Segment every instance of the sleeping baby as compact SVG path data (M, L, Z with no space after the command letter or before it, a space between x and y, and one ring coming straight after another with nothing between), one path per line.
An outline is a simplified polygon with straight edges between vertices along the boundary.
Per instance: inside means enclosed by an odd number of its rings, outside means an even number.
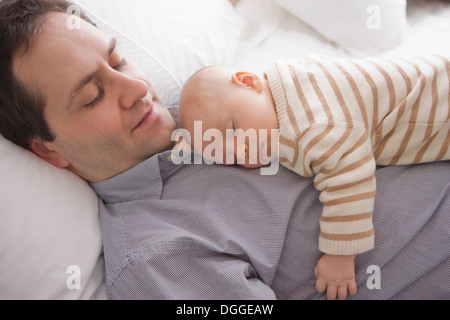
M412 164L450 159L450 108L449 101L450 61L442 56L435 55L425 57L406 59L373 58L367 59L331 59L321 56L312 56L302 60L277 61L260 77L248 72L238 72L227 66L213 66L200 70L186 83L180 99L180 126L192 135L200 122L202 133L212 129L223 133L223 149L215 148L214 152L205 152L214 139L204 139L200 145L186 138L196 152L222 164L239 164L248 168L261 167L276 159L285 167L305 177L314 177L315 188L319 191L323 209L320 221L319 250L324 253L314 269L317 292L327 292L327 299L343 299L356 293L354 261L356 255L374 248L374 231L372 221L376 186L375 175L376 166ZM265 134L245 135L250 130ZM272 137L277 133L276 144Z

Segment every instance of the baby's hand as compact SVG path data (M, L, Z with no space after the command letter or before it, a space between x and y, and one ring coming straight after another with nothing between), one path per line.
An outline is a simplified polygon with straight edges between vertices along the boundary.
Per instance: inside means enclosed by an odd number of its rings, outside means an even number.
M327 291L327 300L335 300L337 295L338 300L345 300L347 296L347 291L351 295L355 294L357 290L356 286L354 264L355 255L348 256L340 255L334 255L324 254L319 260L314 270L316 281L316 290L321 293Z

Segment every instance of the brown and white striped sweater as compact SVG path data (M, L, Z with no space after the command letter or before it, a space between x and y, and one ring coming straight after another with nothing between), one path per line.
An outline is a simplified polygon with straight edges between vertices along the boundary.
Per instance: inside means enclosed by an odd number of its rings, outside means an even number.
M410 59L373 58L369 59L331 59L320 56L311 56L304 60L277 61L266 73L277 109L280 128L280 140L279 155L280 163L304 177L314 176L315 187L320 191L320 201L324 204L320 224L319 249L324 253L346 255L362 253L374 247L374 233L372 221L376 184L374 175L376 164L384 166L436 161L450 159L450 138L449 103L450 61L442 56L434 55L426 57Z

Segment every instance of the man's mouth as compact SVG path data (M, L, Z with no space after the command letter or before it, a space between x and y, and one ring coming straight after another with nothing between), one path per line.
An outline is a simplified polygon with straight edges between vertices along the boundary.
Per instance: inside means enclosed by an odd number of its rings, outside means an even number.
M146 120L150 113L147 113L145 117L143 119L137 126L141 125L141 124Z
M142 119L136 126L133 130L134 131L141 128L146 126L147 124L151 123L154 117L153 118L154 113L154 109L152 105L152 108L144 115Z

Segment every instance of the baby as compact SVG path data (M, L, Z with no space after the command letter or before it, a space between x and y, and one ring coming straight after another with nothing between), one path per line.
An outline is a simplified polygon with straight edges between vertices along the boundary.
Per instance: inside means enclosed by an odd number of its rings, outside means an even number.
M315 188L319 191L323 209L320 221L319 250L324 253L315 267L316 289L320 292L327 292L327 299L343 299L356 293L354 262L355 256L374 248L374 231L372 221L376 186L375 179L375 166L411 164L450 159L450 108L449 101L450 61L442 56L435 55L413 59L343 59L335 60L320 56L311 56L304 60L277 61L260 77L248 72L235 72L231 67L213 66L200 70L186 83L180 99L180 126L189 132L186 140L199 153L211 161L226 164L239 164L248 168L260 167L277 158L287 168L305 177L314 177ZM203 134L212 129L222 134L208 138ZM265 134L244 135L250 130ZM202 141L194 141L193 136L202 137ZM208 149L214 142L215 150ZM201 134L194 132L200 128Z

